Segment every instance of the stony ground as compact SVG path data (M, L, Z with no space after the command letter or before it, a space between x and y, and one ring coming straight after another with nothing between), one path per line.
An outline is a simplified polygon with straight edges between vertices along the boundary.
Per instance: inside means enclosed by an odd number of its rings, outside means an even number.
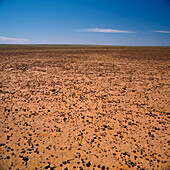
M22 170L27 169L31 170L36 169L54 169L58 170L77 169L151 169L170 169L170 133L169 122L170 114L169 99L170 93L169 89L170 53L170 48L151 48L104 47L51 47L28 48L24 49L19 47L6 49L0 47L0 139L0 169L4 170L9 169Z

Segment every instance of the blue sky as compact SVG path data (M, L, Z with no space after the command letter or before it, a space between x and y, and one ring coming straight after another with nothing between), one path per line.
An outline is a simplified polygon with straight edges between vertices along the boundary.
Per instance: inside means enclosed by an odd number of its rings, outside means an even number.
M111 45L159 45L170 46L170 0L0 0L0 44L9 43L44 44L88 44Z

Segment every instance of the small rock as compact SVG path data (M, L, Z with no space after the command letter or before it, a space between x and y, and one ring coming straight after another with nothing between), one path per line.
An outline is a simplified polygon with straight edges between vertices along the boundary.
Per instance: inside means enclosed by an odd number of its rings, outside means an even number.
M151 136L151 137L155 137L152 133Z
M55 89L50 90L53 92L55 92Z
M63 164L66 164L66 161L63 161Z
M92 139L91 142L92 144L94 141L94 139Z
M46 169L50 168L50 165L49 165L44 168Z
M100 168L104 170L105 169L105 165L104 165Z
M28 156L24 157L23 158L23 159L26 163L29 159Z
M90 167L91 164L90 161L85 164L87 165L85 166Z
M4 146L5 144L6 143L1 143L0 146Z

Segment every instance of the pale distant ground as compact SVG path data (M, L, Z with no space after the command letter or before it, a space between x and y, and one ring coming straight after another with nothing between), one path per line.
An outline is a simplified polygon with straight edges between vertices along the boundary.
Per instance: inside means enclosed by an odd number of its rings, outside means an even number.
M169 161L170 155L170 130L169 125L170 113L169 100L170 92L169 88L170 64L170 47L136 47L102 46L57 45L0 45L0 158L0 169L4 170L11 169L17 169L21 170L30 169L65 169L136 169L170 169L170 165Z

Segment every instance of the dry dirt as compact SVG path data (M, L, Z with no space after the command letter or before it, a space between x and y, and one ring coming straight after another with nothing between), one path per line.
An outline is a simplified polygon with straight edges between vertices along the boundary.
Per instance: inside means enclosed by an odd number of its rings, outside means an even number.
M53 47L16 46L0 47L0 170L15 169L15 170L52 169L61 170L74 169L138 169L170 169L170 146L170 133L169 122L170 116L169 95L170 48L160 47L90 47L59 46Z

